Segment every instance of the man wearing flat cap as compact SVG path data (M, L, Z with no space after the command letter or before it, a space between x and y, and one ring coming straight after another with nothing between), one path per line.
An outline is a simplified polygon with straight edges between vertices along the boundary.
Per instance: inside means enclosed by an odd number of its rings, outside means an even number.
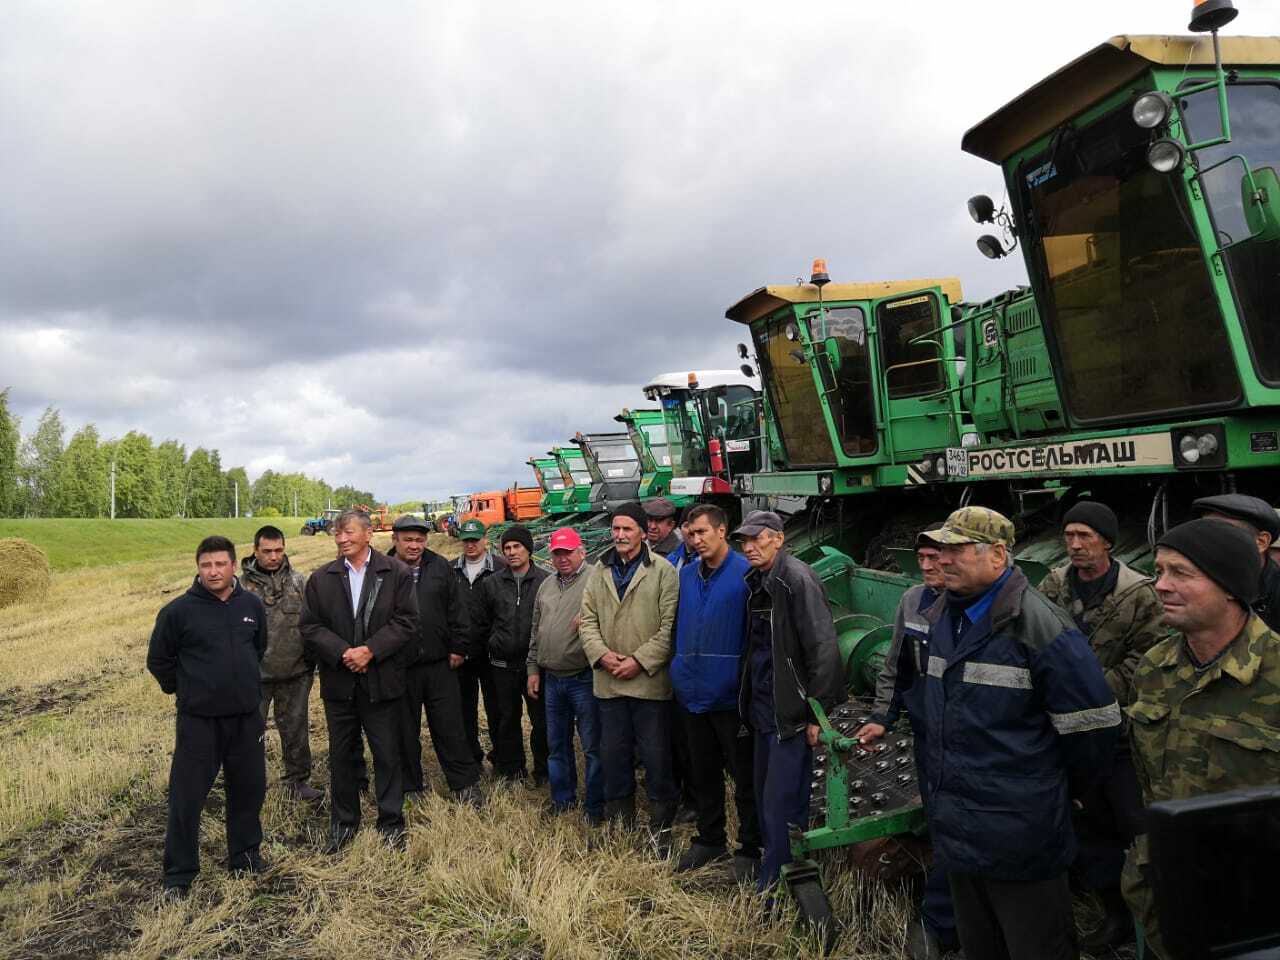
M756 886L762 891L778 881L783 866L791 862L790 830L807 824L813 749L818 743L819 728L808 699L816 699L826 712L845 700L844 678L830 609L821 583L812 568L786 552L783 520L773 511L751 511L731 536L742 542L743 554L752 569L747 575L747 644L739 666L738 713L753 733L752 761L756 810L763 850Z
M1273 630L1280 630L1280 566L1270 555L1270 549L1280 536L1280 516L1265 500L1241 494L1226 494L1197 499L1192 505L1192 517L1204 517L1231 523L1243 529L1253 536L1260 559L1260 571L1255 597L1248 598L1254 612Z
M672 687L668 670L672 654L672 632L678 599L679 577L674 567L654 554L646 543L646 515L637 503L625 503L615 510L611 519L613 546L592 568L583 594L578 631L587 660L593 668L593 687L600 714L600 746L604 785L605 816L629 825L635 822L635 757L644 765L650 815L650 828L658 854L664 857L670 853L671 829L677 808L671 761Z
M1161 622L1162 610L1150 580L1110 555L1119 537L1118 519L1108 505L1082 499L1063 515L1063 534L1069 561L1053 569L1039 585L1040 592L1067 612L1089 642L1118 701L1123 706L1131 701L1131 678L1143 656L1166 632ZM1100 924L1082 936L1082 947L1092 953L1133 939L1133 922L1120 890L1120 876L1126 851L1142 828L1143 806L1125 735L1120 737L1112 773L1079 799L1082 807L1075 821L1081 849L1074 868L1097 897L1105 913Z
M1072 960L1079 957L1067 871L1077 853L1070 817L1072 794L1108 772L1120 728L1120 708L1087 641L1065 613L1033 588L1012 561L1014 525L1001 514L980 506L955 510L941 527L924 535L939 546L945 593L923 614L930 627L924 638L903 643L891 703L855 734L865 744L884 734L904 706L917 733L917 768L936 864L948 872L959 938L966 956L1035 960Z
M670 500L664 497L657 497L646 501L642 504L646 518L646 539L651 550L660 556L667 557L680 547L682 542L676 530L676 508Z
M390 554L411 568L419 609L419 631L406 647L406 689L401 730L405 793L420 793L427 787L422 764L421 723L424 710L434 749L449 788L457 798L475 803L480 766L472 754L463 721L461 693L454 671L464 662L471 630L467 598L447 559L427 547L430 525L423 519L407 514L394 521Z
M1257 585L1257 541L1248 530L1203 517L1170 529L1157 544L1155 588L1164 609L1163 622L1175 631L1149 651L1133 677L1134 701L1127 709L1134 760L1146 804L1280 782L1280 638L1249 606ZM1147 837L1143 834L1129 852L1122 876L1125 896L1143 929L1148 955L1170 957L1161 938L1151 881Z

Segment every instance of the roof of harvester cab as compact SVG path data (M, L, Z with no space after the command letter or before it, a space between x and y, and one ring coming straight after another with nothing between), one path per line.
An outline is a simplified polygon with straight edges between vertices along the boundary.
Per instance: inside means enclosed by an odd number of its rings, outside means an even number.
M959 303L963 298L960 279L952 277L845 283L828 283L822 289L821 298L824 303L875 299L937 287L941 289L951 303ZM819 302L819 288L811 283L800 282L786 285L771 285L759 288L746 296L726 310L726 317L737 322L749 324L788 304Z
M1214 60L1212 41L1209 35L1173 36L1120 35L1111 38L1047 77L964 133L962 150L995 163L1002 163L1007 157L1051 131L1154 66L1195 67L1213 66ZM1232 37L1219 38L1224 66L1252 66L1280 64L1280 37Z

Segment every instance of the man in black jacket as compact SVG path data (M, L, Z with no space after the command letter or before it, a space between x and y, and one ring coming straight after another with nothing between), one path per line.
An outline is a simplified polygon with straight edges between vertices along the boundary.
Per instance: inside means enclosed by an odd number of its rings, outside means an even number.
M1196 499L1192 505L1192 515L1229 522L1245 530L1254 537L1260 556L1260 574L1257 597L1252 602L1252 609L1271 629L1280 631L1280 566L1271 556L1272 545L1280 538L1280 517L1268 503L1260 498L1239 494L1225 494Z
M418 635L418 609L412 574L408 567L371 548L371 520L366 512L351 510L340 515L334 523L334 538L341 556L312 574L307 583L299 625L307 652L318 664L329 735L331 838L328 852L337 853L354 835L361 821L355 755L363 729L373 754L379 830L396 845L404 844L403 792L404 788L400 743L402 709L400 701L405 692L404 647Z
M782 519L772 511L752 511L733 535L742 541L744 555L753 568L746 578L750 590L747 643L739 691L739 713L755 734L754 775L757 813L764 847L757 884L762 891L778 880L782 867L791 861L789 834L791 826L807 823L813 748L818 742L819 728L806 699L812 696L828 711L845 699L843 674L832 617L820 581L809 566L786 553Z
M467 599L447 560L427 547L430 528L426 520L404 514L393 523L393 547L390 554L408 565L414 577L419 610L419 632L406 648L406 695L403 699L402 746L405 792L417 794L426 788L421 752L421 720L424 708L434 749L450 789L458 798L474 802L481 769L470 750L462 720L461 695L454 672L465 660L470 627Z
M528 696L526 685L526 665L536 595L541 584L549 574L531 563L533 541L529 529L518 524L506 530L501 536L501 549L508 566L484 580L481 590L482 635L486 636L497 717L496 729L490 729L495 773L504 779L513 780L527 776L522 727L523 706L527 705L531 724L530 747L533 757L535 785L546 783L548 751L544 705L542 699Z
M267 644L266 612L261 599L244 590L235 576L235 547L227 538L213 536L203 540L196 551L197 575L188 592L161 608L150 642L146 665L165 693L176 694L176 739L170 774L163 884L167 895L184 898L199 869L199 820L208 793L220 768L225 777L228 868L234 871L260 872L265 867L258 851L262 840L260 813L266 790L264 722L259 711L260 696L259 665Z
M463 721L471 751L478 764L487 758L492 763L494 759L491 751L486 757L479 740L479 706L482 699L491 741L497 722L496 702L487 647L487 634L482 630L483 610L481 603L481 587L484 581L506 566L505 560L490 551L484 523L471 517L458 525L458 536L463 552L454 562L453 571L467 600L471 626L464 663L456 671L461 694Z

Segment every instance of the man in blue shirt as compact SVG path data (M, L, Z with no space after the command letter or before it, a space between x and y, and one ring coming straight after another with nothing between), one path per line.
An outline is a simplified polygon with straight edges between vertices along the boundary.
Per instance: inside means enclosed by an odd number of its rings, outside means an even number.
M695 869L727 856L724 775L726 769L734 779L734 797L739 825L734 871L738 879L753 878L759 868L760 835L755 808L752 755L753 742L737 711L739 669L746 644L749 591L745 579L752 568L745 558L728 547L726 515L718 506L701 503L689 509L684 548L694 550L700 560L681 569L680 598L677 610L671 677L681 729L690 755L698 760L689 767L698 833L676 867L677 873Z
M905 705L916 734L916 762L936 864L948 873L960 942L967 957L1015 960L1075 960L1079 957L1067 872L1077 850L1071 826L1071 797L1108 772L1120 726L1120 710L1089 644L1065 613L1032 588L1012 562L1013 522L988 508L965 507L952 513L942 527L925 534L938 544L946 591L925 613L929 633L903 642L890 706L855 734L865 745L881 736Z

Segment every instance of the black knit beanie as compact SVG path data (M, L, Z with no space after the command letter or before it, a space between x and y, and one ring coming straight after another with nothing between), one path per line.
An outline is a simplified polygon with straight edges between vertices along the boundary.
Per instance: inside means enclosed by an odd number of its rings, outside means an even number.
M623 516L630 518L637 524L643 533L647 530L648 517L639 503L629 502L621 505L614 510L611 516L611 519Z
M1255 539L1246 531L1234 525L1213 519L1202 518L1186 522L1168 531L1157 543L1157 547L1166 547L1182 554L1192 561L1201 571L1247 608L1257 597L1260 575L1260 559Z
M1118 536L1118 520L1111 508L1102 503L1091 501L1079 501L1063 516L1063 525L1070 523L1079 523L1089 526L1112 545L1116 543Z
M526 527L519 525L515 525L504 531L500 539L500 546L510 542L516 542L522 544L531 554L534 549L533 537L531 533Z

